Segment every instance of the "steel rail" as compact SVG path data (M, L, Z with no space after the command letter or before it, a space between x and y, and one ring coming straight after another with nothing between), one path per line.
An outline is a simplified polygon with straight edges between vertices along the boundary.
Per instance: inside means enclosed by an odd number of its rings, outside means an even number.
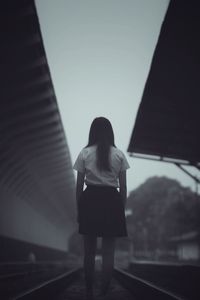
M43 282L35 287L25 291L11 298L11 300L31 300L46 299L50 300L51 299L55 299L55 295L60 293L75 280L78 278L82 269L80 268L76 268L72 270L64 273L49 280Z
M117 279L119 283L132 293L138 300L145 300L149 299L158 300L185 300L187 299L163 288L159 287L156 285L131 274L117 268L114 268L114 275L115 279Z

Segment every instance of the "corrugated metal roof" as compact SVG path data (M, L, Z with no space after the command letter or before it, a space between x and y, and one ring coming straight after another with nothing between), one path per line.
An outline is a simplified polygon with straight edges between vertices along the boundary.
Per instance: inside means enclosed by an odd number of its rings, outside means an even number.
M171 158L178 162L181 160L193 165L200 164L200 141L199 137L200 123L199 113L200 111L200 77L199 73L200 65L200 21L199 2L195 0L189 1L171 1L164 21L161 30L142 98L137 115L128 150L131 154L137 154L155 156L163 158Z
M18 1L5 1L1 3L0 18L1 33L0 34L1 41L0 54L0 78L1 82L0 115L0 185L8 189L26 201L50 221L61 227L68 222L74 211L74 190L75 182L71 164L70 154L57 103L46 56L34 1L30 0L22 0Z

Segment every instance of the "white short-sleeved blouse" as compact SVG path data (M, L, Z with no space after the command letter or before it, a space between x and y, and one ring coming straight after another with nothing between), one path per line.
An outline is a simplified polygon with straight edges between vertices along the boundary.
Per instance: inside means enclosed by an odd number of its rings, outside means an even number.
M73 169L85 174L85 184L97 185L101 185L119 187L119 173L129 168L130 168L129 164L123 152L115 147L111 146L110 157L110 161L111 171L99 170L96 165L96 150L97 146L95 145L82 149L77 158L73 167Z

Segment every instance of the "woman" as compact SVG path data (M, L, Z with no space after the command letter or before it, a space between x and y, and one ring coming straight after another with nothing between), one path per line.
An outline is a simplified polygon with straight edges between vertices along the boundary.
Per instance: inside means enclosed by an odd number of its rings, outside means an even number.
M79 227L79 233L84 235L84 267L86 286L86 291L87 299L93 299L93 288L95 264L95 260L97 237L102 237L102 275L101 294L104 295L107 293L111 280L114 261L115 237L127 236L124 208L126 203L127 194L126 181L126 170L130 167L124 154L114 145L114 135L111 123L108 119L101 117L94 119L91 125L88 144L79 154L73 168L78 171L77 176L77 184L76 191L77 207ZM84 182L87 187L83 192Z

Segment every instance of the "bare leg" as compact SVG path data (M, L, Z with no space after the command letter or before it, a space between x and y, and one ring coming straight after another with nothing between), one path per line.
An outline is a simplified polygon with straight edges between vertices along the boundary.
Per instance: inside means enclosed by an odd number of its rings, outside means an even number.
M102 240L102 259L103 257L102 266L102 294L106 294L106 291L107 293L111 281L114 263L114 258L115 242L115 238L113 237L103 237Z
M85 235L84 238L84 271L85 275L86 291L88 299L93 298L93 286L94 280L95 262L96 246L97 242L97 238L94 236L89 236Z

